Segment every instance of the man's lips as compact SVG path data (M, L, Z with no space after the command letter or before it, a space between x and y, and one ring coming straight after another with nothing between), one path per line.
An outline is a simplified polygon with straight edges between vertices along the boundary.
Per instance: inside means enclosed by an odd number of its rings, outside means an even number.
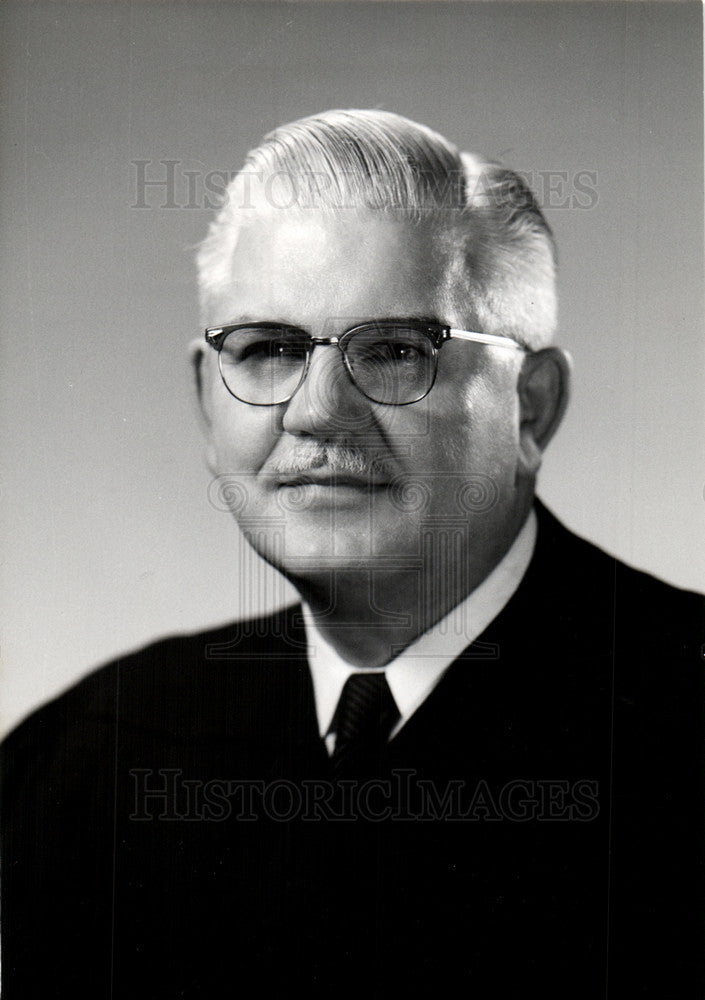
M280 472L275 478L275 484L277 488L290 487L304 487L309 486L335 488L345 487L365 490L382 488L388 486L388 480L373 475L363 476L352 475L348 472L337 474L328 470L312 470L306 473L297 472L289 474Z

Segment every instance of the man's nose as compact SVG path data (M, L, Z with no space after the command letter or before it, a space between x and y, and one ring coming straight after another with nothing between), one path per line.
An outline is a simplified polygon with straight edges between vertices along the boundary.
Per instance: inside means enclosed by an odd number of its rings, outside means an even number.
M346 369L341 351L335 344L325 345L313 345L307 377L286 406L283 418L283 429L289 433L312 434L323 436L347 435L353 430L359 431L371 425L371 404L353 383Z

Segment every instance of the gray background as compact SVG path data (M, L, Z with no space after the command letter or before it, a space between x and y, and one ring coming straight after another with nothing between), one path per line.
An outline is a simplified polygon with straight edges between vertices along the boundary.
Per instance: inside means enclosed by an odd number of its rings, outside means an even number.
M204 184L223 186L213 171L234 171L263 133L280 123L329 107L383 107L425 122L462 147L499 158L531 177L558 239L561 263L561 342L575 356L575 395L565 424L548 452L539 492L568 525L624 558L681 586L702 587L705 545L705 500L702 185L702 16L700 3L497 3L131 4L118 2L2 4L2 309L2 675L4 728L98 662L160 634L218 623L285 600L291 591L242 548L229 516L211 503L184 348L199 326L191 255L209 220ZM146 178L164 178L163 160L175 160L172 208L164 187L138 191L136 160L147 160ZM579 172L592 172L593 195L575 197Z

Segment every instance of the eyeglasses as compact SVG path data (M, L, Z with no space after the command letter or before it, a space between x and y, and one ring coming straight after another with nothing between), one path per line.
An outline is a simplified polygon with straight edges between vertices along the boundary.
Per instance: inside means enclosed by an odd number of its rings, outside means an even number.
M456 329L435 322L412 319L388 319L354 326L339 336L313 337L299 327L268 322L249 322L205 329L206 342L217 351L221 377L228 391L240 401L257 406L271 406L286 403L292 398L307 376L313 350L316 346L336 345L341 353L348 376L361 393L373 402L396 406L407 405L421 400L430 392L436 379L439 351L451 338L523 351L527 349L511 338Z

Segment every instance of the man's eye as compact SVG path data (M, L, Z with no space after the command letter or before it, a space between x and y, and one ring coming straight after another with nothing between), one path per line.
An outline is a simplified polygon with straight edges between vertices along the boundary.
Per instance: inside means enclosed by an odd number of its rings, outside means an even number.
M239 360L244 361L250 360L255 361L283 361L300 360L302 356L302 349L299 344L280 339L275 340L263 338L245 345L242 350Z
M274 356L282 360L300 360L306 353L305 347L297 343L288 341L280 341L276 343L274 350Z
M420 359L420 353L418 349L411 344L400 344L392 345L392 352L395 359L401 362L414 363Z
M273 342L267 339L260 339L234 345L233 357L236 362L255 361L261 361L271 357Z
M380 360L402 365L409 365L416 364L421 356L419 349L412 344L406 344L402 341L389 341L384 344L380 344L378 353Z
M410 343L385 341L372 345L368 345L365 352L365 359L371 363L396 364L413 364L418 362L421 356L417 347Z

